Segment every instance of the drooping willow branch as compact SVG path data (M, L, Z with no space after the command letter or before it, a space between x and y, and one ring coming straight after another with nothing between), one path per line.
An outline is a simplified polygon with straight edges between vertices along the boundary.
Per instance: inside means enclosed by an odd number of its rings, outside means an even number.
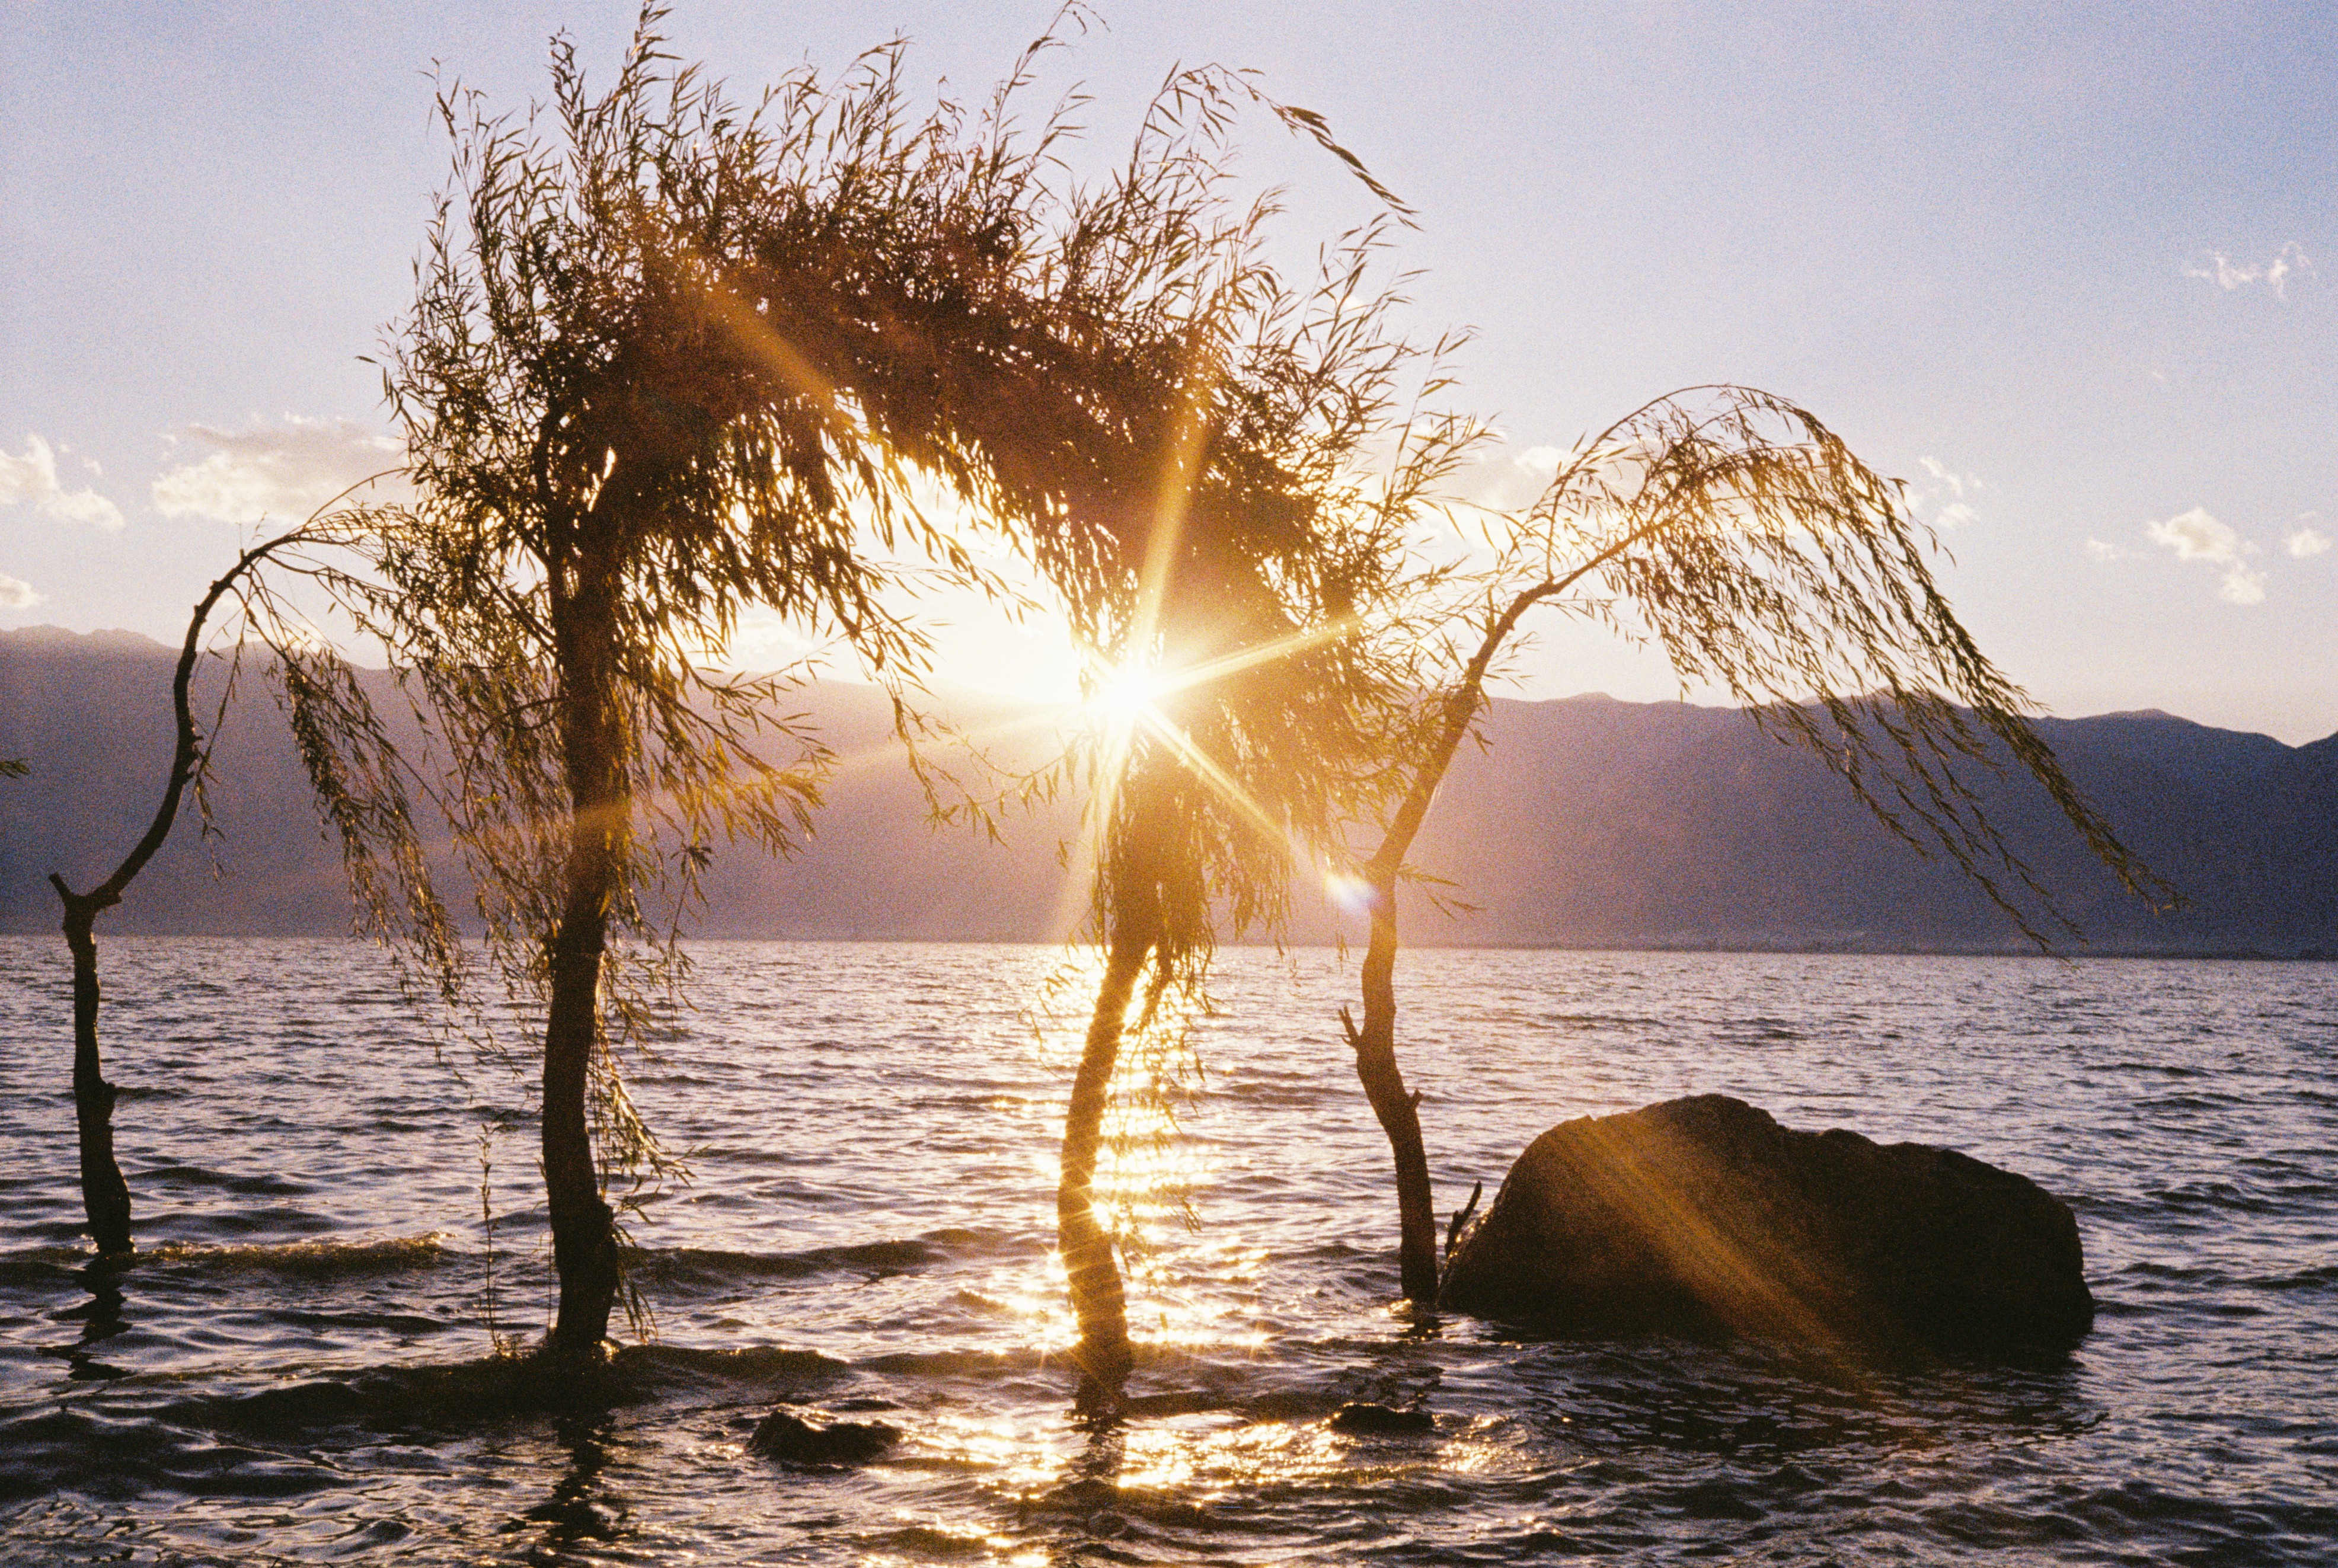
M1945 854L2041 949L2050 928L2077 933L2048 888L1988 814L1975 775L2022 771L2043 787L2072 827L2129 892L2165 904L2174 893L2124 846L2028 722L2029 699L1982 654L1941 594L1926 559L1938 542L1906 509L1901 485L1875 473L1806 409L1759 389L1724 385L1683 388L1636 409L1582 446L1509 531L1493 566L1472 580L1444 567L1422 581L1417 602L1463 582L1475 602L1437 628L1417 603L1383 632L1420 698L1389 725L1398 758L1380 818L1380 841L1361 867L1370 896L1370 937L1361 975L1364 1024L1341 1016L1366 1092L1396 1153L1404 1293L1423 1308L1434 1300L1438 1273L1431 1197L1415 1094L1408 1091L1395 1058L1397 885L1449 765L1483 710L1488 682L1537 605L1561 607L1663 648L1681 681L1719 683L1765 732L1817 754L1882 825L1920 854Z

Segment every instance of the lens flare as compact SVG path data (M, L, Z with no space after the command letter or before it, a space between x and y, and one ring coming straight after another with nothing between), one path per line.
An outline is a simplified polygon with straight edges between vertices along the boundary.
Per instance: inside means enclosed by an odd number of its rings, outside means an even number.
M1351 914L1363 914L1370 911L1374 900L1370 884L1363 877L1345 873L1327 873L1324 878L1325 894L1339 909Z

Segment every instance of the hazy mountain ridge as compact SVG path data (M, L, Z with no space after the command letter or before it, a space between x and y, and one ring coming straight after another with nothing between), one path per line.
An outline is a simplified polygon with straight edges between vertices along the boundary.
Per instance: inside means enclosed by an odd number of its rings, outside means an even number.
M1920 859L1866 815L1817 760L1764 737L1736 710L1583 698L1493 705L1484 750L1462 753L1415 858L1474 909L1446 916L1415 899L1407 935L1423 944L2015 952L2027 946L2013 925L1950 865ZM2032 783L1992 784L1991 809L2099 952L2338 954L2338 735L2301 748L2149 711L2041 721L2042 733L2129 842L2192 900L2184 911L2157 916L2117 890ZM882 696L863 687L808 690L801 704L846 763L827 786L816 837L795 859L772 862L740 849L720 853L696 929L714 936L1053 940L1073 928L1083 906L1057 848L1077 820L1068 803L1006 825L1004 848L964 829L928 832L920 795L888 744ZM82 886L108 871L151 815L169 755L169 649L127 633L72 634L39 628L0 635L0 755L27 757L34 776L0 784L0 930L52 929L51 868ZM250 675L230 714L213 803L223 840L207 848L187 820L104 926L121 932L332 936L349 927L341 877L265 683ZM1012 739L1017 704L963 693L952 701L961 722L1007 725L1005 749L1032 754L1034 730ZM1293 936L1317 941L1359 926L1310 897ZM215 849L229 875L210 875Z

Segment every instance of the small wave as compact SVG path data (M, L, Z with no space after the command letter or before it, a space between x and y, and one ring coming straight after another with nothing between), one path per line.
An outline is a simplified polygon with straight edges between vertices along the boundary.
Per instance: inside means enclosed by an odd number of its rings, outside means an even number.
M289 1382L260 1389L179 1400L154 1412L164 1424L183 1428L285 1439L290 1436L349 1426L377 1431L470 1427L485 1417L578 1407L608 1408L653 1403L692 1387L769 1397L826 1387L850 1375L846 1364L813 1351L771 1347L720 1349L649 1345L624 1347L602 1367L589 1373L554 1367L526 1355L496 1355L447 1363L404 1364Z
M2338 1520L2338 1509L2316 1501L2264 1498L2243 1504L2224 1497L2193 1494L2140 1480L2130 1480L2116 1485L2103 1486L2069 1499L2048 1516L2072 1525L2068 1539L2148 1539L2166 1554L2205 1561L2284 1561L2282 1554L2253 1553L2251 1546L2286 1534L2297 1543L2328 1539Z
M867 1358L856 1364L863 1370L896 1376L987 1378L1007 1374L1036 1371L1055 1362L1068 1365L1067 1358L1030 1347L990 1350L958 1348L919 1352L897 1352Z
M861 1274L875 1278L917 1271L961 1259L991 1259L1028 1256L1046 1250L1044 1238L994 1230L948 1228L914 1238L838 1245L790 1252L769 1253L718 1249L639 1249L629 1253L628 1265L640 1278L663 1284L711 1289L744 1280L805 1279L825 1274Z
M2222 1270L2205 1266L2165 1263L2144 1259L2130 1264L2119 1271L2124 1275L2190 1283L2198 1282L2222 1282L2225 1278Z
M2159 1203L2176 1209L2212 1209L2254 1214L2276 1212L2288 1206L2274 1200L2249 1192L2231 1182L2211 1181L2191 1182L2150 1193Z
M48 1285L77 1279L82 1269L93 1260L95 1255L81 1248L69 1246L44 1246L19 1250L0 1257L0 1288Z
M789 1253L767 1253L691 1248L634 1250L628 1257L628 1268L643 1279L666 1283L711 1286L744 1279L801 1279L830 1272L903 1273L940 1261L946 1255L920 1240L905 1240L830 1247Z
M679 1382L750 1387L764 1396L823 1387L850 1375L848 1364L819 1352L781 1347L704 1348L653 1344L626 1347L616 1354L614 1364L622 1375L665 1386Z
M269 1321L283 1326L315 1330L376 1331L411 1338L451 1332L473 1332L473 1325L459 1320L395 1312L324 1312L291 1309L280 1306L268 1309Z
M436 1266L445 1258L444 1231L363 1241L317 1240L266 1244L165 1243L142 1257L168 1265L226 1272L261 1272L319 1279L340 1279Z
M2213 1114L2250 1108L2250 1103L2244 1096L2218 1092L2177 1092L2141 1097L2134 1102L2134 1109L2139 1112L2187 1112Z
M938 1527L912 1525L864 1537L862 1544L916 1561L993 1561L997 1555L987 1536L957 1534Z
M1310 1086L1295 1086L1238 1081L1222 1092L1226 1097L1237 1102L1259 1108L1311 1108L1324 1103L1327 1095L1321 1088Z
M979 1258L992 1258L1028 1256L1049 1250L1053 1239L1031 1233L986 1228L951 1227L927 1232L922 1239L928 1244L950 1250L956 1255Z
M195 1441L161 1423L142 1418L122 1419L80 1409L61 1408L0 1422L0 1501L37 1498L67 1487L89 1499L130 1499L158 1491L191 1495L221 1494L242 1498L280 1497L342 1486L347 1479L333 1467L263 1448L209 1439Z
M247 1394L184 1400L164 1406L160 1414L172 1424L205 1429L281 1436L358 1423L381 1406L354 1384L328 1379L295 1383Z
M242 1196L298 1196L316 1191L313 1184L271 1174L238 1175L174 1161L166 1161L148 1166L136 1173L136 1183L148 1187L184 1186L212 1189Z

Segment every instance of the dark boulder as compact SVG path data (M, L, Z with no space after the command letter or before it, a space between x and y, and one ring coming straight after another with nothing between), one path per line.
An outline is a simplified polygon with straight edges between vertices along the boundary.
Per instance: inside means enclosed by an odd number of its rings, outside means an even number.
M1451 1309L1571 1333L1736 1334L1847 1348L2066 1348L2085 1336L2095 1315L2072 1210L2029 1181L1952 1151L1911 1142L1883 1146L1842 1129L1818 1133L1783 1129L1768 1113L1728 1096L1704 1095L1562 1124L1537 1138L1513 1167L1488 1212L1462 1239L1443 1276L1440 1302Z
M753 1451L768 1457L805 1465L855 1465L871 1460L899 1443L902 1433L889 1424L839 1422L818 1427L784 1410L772 1413L759 1425L749 1443Z

